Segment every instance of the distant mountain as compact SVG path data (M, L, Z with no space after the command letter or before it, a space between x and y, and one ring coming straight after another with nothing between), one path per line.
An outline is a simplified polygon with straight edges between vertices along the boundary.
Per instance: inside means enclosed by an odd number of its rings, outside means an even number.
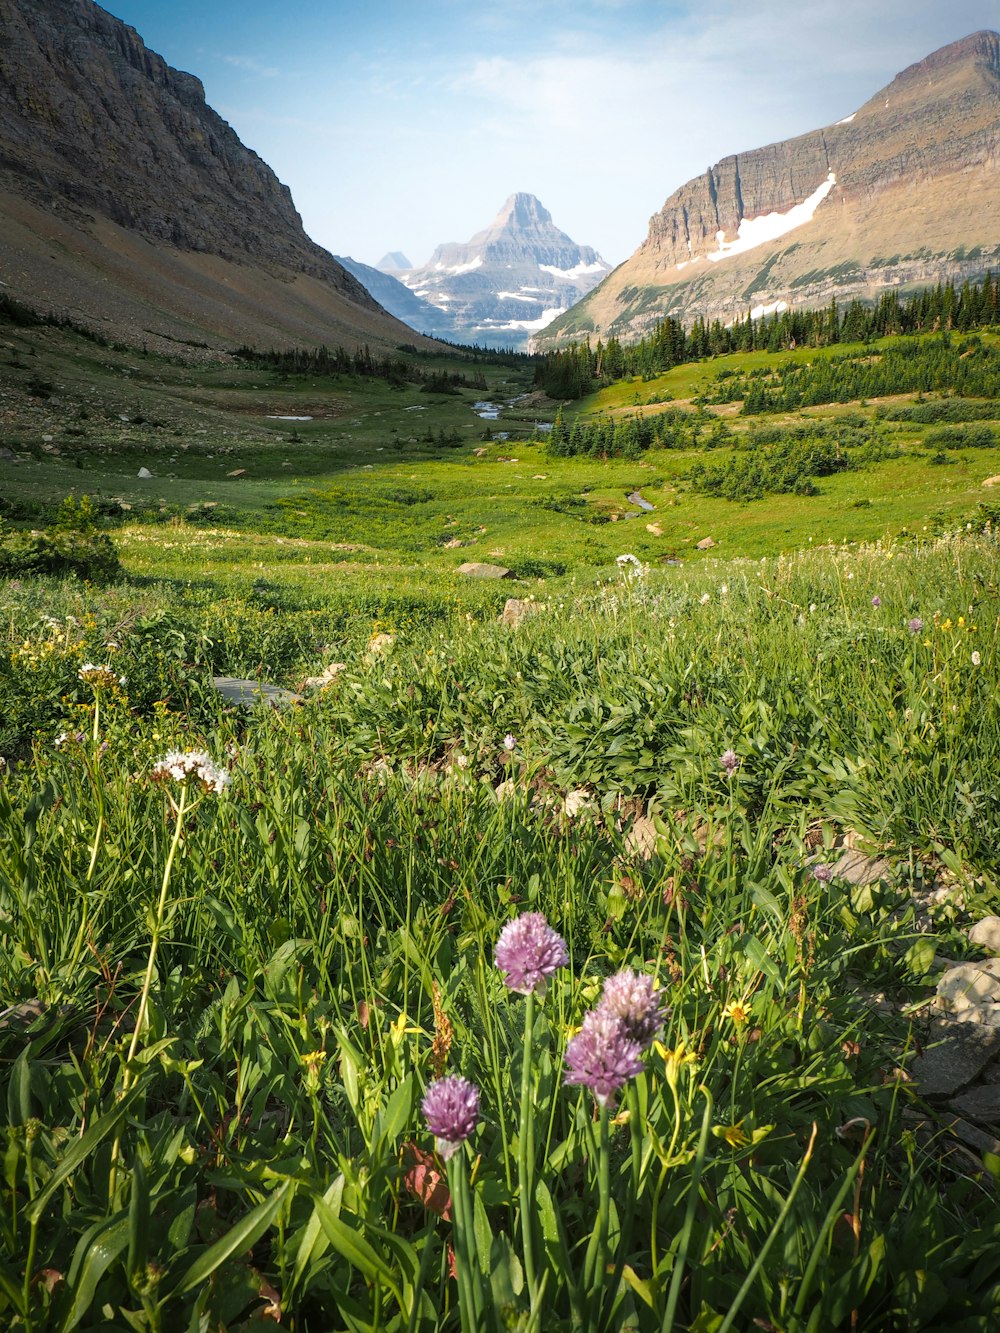
M69 316L120 338L140 342L281 345L304 343L396 345L413 334L384 311L357 280L306 235L287 188L207 104L198 78L174 69L146 47L136 32L89 0L0 0L0 278L5 292L38 308Z
M393 275L397 275L410 269L412 265L408 258L401 252L395 251L385 254L375 267L379 271Z
M553 224L551 216L534 195L518 192L509 197L492 223L465 243L446 243L437 248L426 265L399 275L410 291L447 314L452 324L451 340L490 346L522 346L537 331L587 293L611 268L591 247L578 245Z
M380 268L366 265L350 257L336 256L338 262L361 283L383 308L415 330L435 337L450 338L452 333L452 320L448 314L412 292L396 277Z
M945 279L975 278L1000 262L1000 36L986 30L948 46L902 72L859 109L833 125L761 149L728 157L676 191L650 221L648 236L638 250L585 299L535 337L541 347L588 335L636 339L667 314L689 322L697 316L729 322L739 315L876 297L886 287L924 286Z

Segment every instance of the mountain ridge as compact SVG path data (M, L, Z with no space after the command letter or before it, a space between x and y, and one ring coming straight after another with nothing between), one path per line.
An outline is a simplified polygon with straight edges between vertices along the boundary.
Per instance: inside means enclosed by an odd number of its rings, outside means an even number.
M812 305L837 297L871 299L886 286L977 276L1000 256L1000 191L996 169L1000 146L1000 36L986 29L944 47L905 69L857 110L836 123L744 153L729 155L675 191L653 217L641 247L585 299L533 340L543 346L587 334L639 337L662 317L724 319L793 304Z
M426 264L396 275L413 294L442 311L452 321L451 337L460 342L499 346L524 346L530 334L587 293L611 268L591 246L581 246L554 224L548 210L530 192L511 193L490 223L465 242L446 242L436 247Z
M0 273L6 288L19 299L132 337L161 334L170 341L320 341L396 343L410 331L386 314L363 286L305 233L289 190L208 104L198 77L175 69L147 47L135 30L89 0L32 0L31 6L0 5Z

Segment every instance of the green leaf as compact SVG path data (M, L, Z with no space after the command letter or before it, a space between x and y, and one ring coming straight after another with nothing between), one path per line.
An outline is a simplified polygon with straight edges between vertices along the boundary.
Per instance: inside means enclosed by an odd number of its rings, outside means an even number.
M146 1267L148 1246L149 1194L145 1171L141 1158L137 1156L132 1170L132 1185L128 1217L129 1223L127 1273L130 1279Z
M373 1283L380 1278L394 1293L398 1289L395 1274L386 1262L362 1235L333 1212L323 1199L317 1197L314 1201L314 1206L318 1214L323 1231L333 1249L368 1281Z
M61 1333L69 1333L85 1316L93 1300L100 1279L128 1242L129 1234L129 1218L125 1215L119 1214L110 1219L104 1219L87 1230L78 1242L66 1281L74 1299L62 1325Z
M323 1233L319 1211L315 1207L306 1225L299 1234L293 1281L293 1286L297 1286L304 1274L307 1266L312 1258L319 1259L326 1250L329 1243ZM339 1174L321 1197L334 1216L339 1216L341 1203L345 1185L345 1178L343 1174Z
M758 937L754 935L745 934L740 941L738 947L746 956L754 969L763 973L771 981L775 983L780 982L781 972Z
M376 1118L373 1134L373 1154L380 1148L394 1143L407 1126L411 1118L415 1096L415 1088L414 1077L411 1073L400 1083L391 1096L387 1105Z
M38 1222L53 1195L68 1177L94 1152L98 1145L116 1129L144 1089L144 1084L140 1082L114 1107L96 1120L84 1134L67 1152L41 1192L36 1197L27 1210L28 1221Z
M295 1182L287 1179L271 1196L258 1205L197 1259L187 1271L173 1290L171 1295L181 1295L195 1288L205 1281L224 1263L235 1254L249 1250L272 1224L277 1216L289 1192L293 1189Z

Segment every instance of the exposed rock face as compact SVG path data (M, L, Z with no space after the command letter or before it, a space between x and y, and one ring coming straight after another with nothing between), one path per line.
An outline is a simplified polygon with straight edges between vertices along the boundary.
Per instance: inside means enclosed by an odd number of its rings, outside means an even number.
M451 337L453 329L453 321L448 313L413 293L400 280L380 267L366 265L350 257L336 256L338 262L362 284L366 290L383 308L415 330L432 336Z
M426 265L399 275L411 292L445 312L453 327L449 337L455 341L495 346L522 346L537 331L593 288L611 268L590 246L580 246L553 224L550 214L532 194L511 194L492 223L465 243L447 243L438 247Z
M375 267L379 271L395 276L414 267L406 255L399 251L395 251L385 254Z
M0 0L0 265L14 294L32 303L55 305L61 275L70 315L121 321L127 307L144 326L154 317L144 306L151 298L137 275L128 292L121 265L151 268L153 250L163 258L161 274L145 274L163 331L176 338L176 325L192 318L213 332L238 336L252 320L250 309L220 311L219 283L243 294L249 269L277 296L284 286L287 310L270 323L284 329L284 341L308 335L302 325L321 331L325 312L345 329L356 324L358 337L399 338L399 330L360 284L306 235L287 188L205 102L203 86L195 76L174 69L146 47L135 31L88 0L32 0L29 5ZM31 246L38 234L68 251L55 266L43 259L53 245ZM203 289L187 295L171 289L199 281Z
M700 315L729 321L753 308L761 314L780 305L822 305L831 299L873 298L885 287L977 276L996 264L1000 249L1000 36L982 31L942 49L904 71L852 115L831 126L750 152L728 157L674 193L652 219L644 245L584 301L535 338L540 345L591 332L635 338L668 313L687 320Z

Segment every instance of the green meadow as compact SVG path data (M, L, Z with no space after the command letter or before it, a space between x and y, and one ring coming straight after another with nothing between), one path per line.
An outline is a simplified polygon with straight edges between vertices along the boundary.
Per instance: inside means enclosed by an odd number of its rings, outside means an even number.
M717 446L649 450L634 458L552 457L544 439L561 406L537 393L530 364L460 357L410 367L460 381L298 374L189 347L175 358L87 343L67 329L3 327L3 447L0 613L0 1326L14 1333L290 1329L297 1333L525 1330L989 1330L1000 1317L1000 1147L989 1114L955 1109L961 1091L996 1086L991 1026L948 1022L936 989L950 964L983 958L967 929L997 909L1000 570L989 479L999 472L996 403L977 398L976 436L899 413L948 393L824 405L763 418L709 400L721 381L776 364L763 352L687 365L562 407L566 421L678 409L729 430ZM842 433L849 467L810 480L813 491L735 501L699 489L697 465L738 468L793 428ZM922 1063L959 1026L986 1050L973 1072L933 1086ZM233 707L212 685L221 674L267 681L297 692L282 706ZM88 579L40 569L108 540L120 564ZM503 580L459 574L465 561L504 566ZM519 624L499 619L508 598L518 599Z

